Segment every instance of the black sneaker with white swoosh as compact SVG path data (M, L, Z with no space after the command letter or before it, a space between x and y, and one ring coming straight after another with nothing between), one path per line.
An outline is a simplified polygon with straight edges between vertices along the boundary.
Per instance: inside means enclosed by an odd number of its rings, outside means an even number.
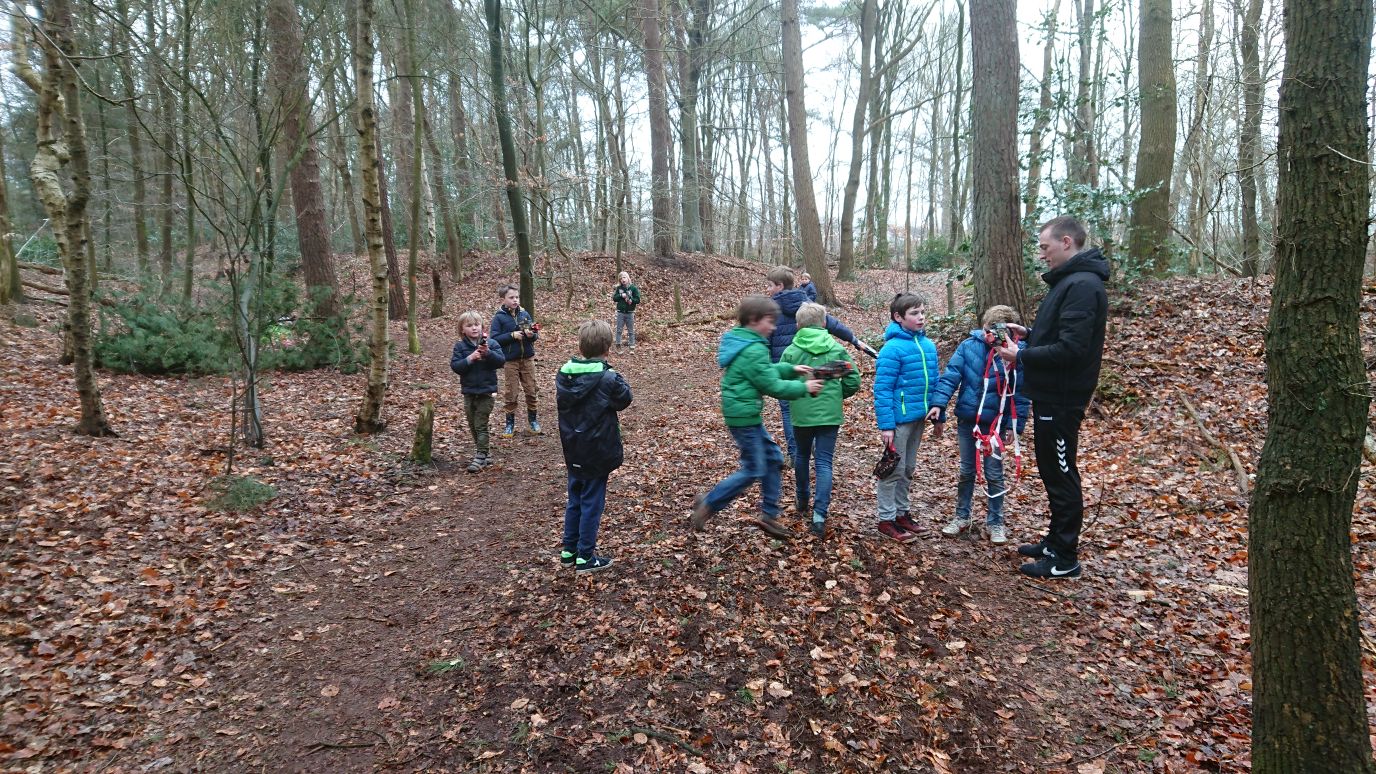
M1020 566L1019 572L1030 577L1053 579L1078 578L1081 573L1081 567L1078 561L1063 562L1053 557L1045 557L1039 561L1026 563Z

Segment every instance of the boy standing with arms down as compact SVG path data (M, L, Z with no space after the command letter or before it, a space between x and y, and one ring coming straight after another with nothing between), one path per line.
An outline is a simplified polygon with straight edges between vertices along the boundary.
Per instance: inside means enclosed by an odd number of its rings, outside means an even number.
M689 527L700 532L711 515L723 509L755 482L760 482L762 495L762 515L755 524L772 537L788 539L790 535L776 520L779 512L782 455L778 446L765 431L761 414L764 394L786 401L818 394L824 385L821 380L796 381L796 375L812 373L807 366L771 362L768 340L780 313L778 304L760 294L743 298L738 310L738 326L723 336L718 351L718 364L723 370L720 384L722 414L740 453L740 468L704 495L700 495L694 500Z
M895 471L879 482L877 495L879 531L884 536L903 542L911 542L921 530L910 516L909 489L931 396L940 373L935 344L925 336L925 299L917 294L901 293L890 304L891 321L884 335L885 343L878 354L873 389L875 414L881 438L887 447L895 448L900 458Z
M515 433L515 413L518 403L518 381L525 395L530 433L538 435L541 431L537 416L537 403L538 391L535 380L534 361L535 354L534 343L538 338L538 329L531 314L520 307L519 288L508 284L497 289L501 304L490 325L490 335L502 349L505 357L504 376L504 406L506 415L503 436L512 437Z
M587 320L578 329L579 357L572 358L560 368L556 381L559 432L568 474L567 496L560 563L574 566L579 573L599 571L611 565L612 559L595 554L597 536L605 503L608 476L623 463L623 448L617 413L631 405L632 393L624 378L610 367L605 358L612 344L612 329L604 320Z

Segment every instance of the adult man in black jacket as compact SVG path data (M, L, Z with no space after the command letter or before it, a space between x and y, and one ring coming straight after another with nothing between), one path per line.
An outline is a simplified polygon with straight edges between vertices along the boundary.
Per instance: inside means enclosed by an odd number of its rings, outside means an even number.
M1049 270L1041 276L1050 288L1040 307L1023 349L1010 341L998 353L1010 365L1022 364L1024 375L1023 391L1033 402L1036 457L1040 476L1047 492L1051 512L1048 533L1040 542L1019 546L1018 553L1036 559L1019 567L1022 574L1044 578L1068 578L1079 577L1078 540L1083 518L1083 496L1076 462L1079 426L1099 379L1108 306L1104 284L1110 268L1098 248L1084 248L1087 235L1082 223L1072 217L1062 215L1045 223L1039 232L1038 249Z

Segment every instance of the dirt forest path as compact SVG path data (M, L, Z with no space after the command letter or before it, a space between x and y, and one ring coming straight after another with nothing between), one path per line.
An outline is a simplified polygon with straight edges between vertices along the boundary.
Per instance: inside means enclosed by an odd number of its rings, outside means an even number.
M952 624L998 639L1010 630L1034 643L1054 635L1055 622L1039 612L1052 595L1018 592L1036 607L1024 620L1017 605L1000 606L993 589L951 580L989 571L990 547L968 541L932 546L943 511L928 513L932 534L914 546L881 543L872 530L871 425L856 423L843 436L832 522L835 540L815 544L795 517L798 539L789 545L770 541L744 521L759 501L753 492L698 537L685 533L686 508L693 495L730 471L735 452L716 415L715 339L730 322L719 321L665 338L648 335L635 352L611 357L633 386L636 403L622 415L629 462L612 477L601 544L617 563L596 578L577 578L555 560L564 501L564 473L553 406L552 375L575 343L569 334L542 345L538 366L543 437L525 433L521 406L516 438L499 438L500 400L493 420L496 466L476 476L463 472L468 444L462 429L448 428L436 443L437 468L386 510L390 518L331 544L277 577L221 658L221 696L189 728L178 763L203 769L358 770L389 768L592 770L604 766L675 768L669 759L656 760L640 742L671 751L693 750L692 761L714 770L748 740L724 738L697 717L707 704L766 701L763 747L743 757L749 769L776 760L818 769L826 738L814 733L817 753L783 754L773 748L816 724L783 701L787 681L758 679L755 660L734 655L718 665L694 653L713 626L709 596L737 596L728 578L755 574L752 565L783 570L796 561L820 592L836 587L824 575L844 567L882 604L896 594L888 624L901 628L919 618L937 624L918 637L872 636L881 657L957 655L970 635L935 638ZM1025 716L1032 729L994 749L981 750L982 722L1009 713L978 692L955 684L954 708L984 704L976 715L941 719L941 729L974 746L965 761L1034 761L1047 717ZM866 680L870 690L887 692L898 713L880 719L908 759L945 763L924 724L903 710L932 689L893 674L896 686ZM800 600L767 581L724 618L750 638L776 638L766 619L795 612ZM418 380L452 384L446 365L452 338L443 333L425 335ZM629 681L602 679L585 692L611 701L579 701L577 671L631 666ZM666 649L696 663L695 672L651 678ZM660 619L689 594L672 632L656 632ZM821 633L842 621L824 621L828 605L809 613ZM917 500L939 501L945 493L914 486ZM832 708L821 692L811 710L825 716ZM861 680L849 672L835 676L843 685ZM785 477L785 504L791 503L791 473ZM865 397L851 409L869 417ZM874 742L874 761L890 756ZM861 720L839 713L840 726Z

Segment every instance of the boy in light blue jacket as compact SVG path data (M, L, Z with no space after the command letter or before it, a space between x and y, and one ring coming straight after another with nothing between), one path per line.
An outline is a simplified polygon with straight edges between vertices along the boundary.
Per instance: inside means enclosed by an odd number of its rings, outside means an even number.
M892 474L878 482L878 530L882 535L901 542L911 542L922 530L910 516L909 490L915 466L915 458L931 403L930 399L940 373L935 344L925 336L925 299L918 294L900 293L890 303L891 321L884 335L885 342L878 355L873 388L875 414L882 441L899 454L899 463Z
M1031 411L1031 403L1022 391L1022 365L1010 370L997 354L995 347L1001 344L1000 331L1007 337L1007 323L1019 323L1017 311L1008 306L996 305L988 308L982 318L982 328L974 330L956 349L939 380L931 401L928 418L938 422L945 422L945 407L953 395L957 395L955 409L960 460L955 517L941 532L947 536L956 537L971 527L971 504L978 466L982 461L989 502L985 524L991 543L1006 544L1007 536L1003 515L1003 498L1005 493L1004 458L1010 455L1011 432L1021 435ZM1024 348L1026 343L1018 341L1018 348Z

